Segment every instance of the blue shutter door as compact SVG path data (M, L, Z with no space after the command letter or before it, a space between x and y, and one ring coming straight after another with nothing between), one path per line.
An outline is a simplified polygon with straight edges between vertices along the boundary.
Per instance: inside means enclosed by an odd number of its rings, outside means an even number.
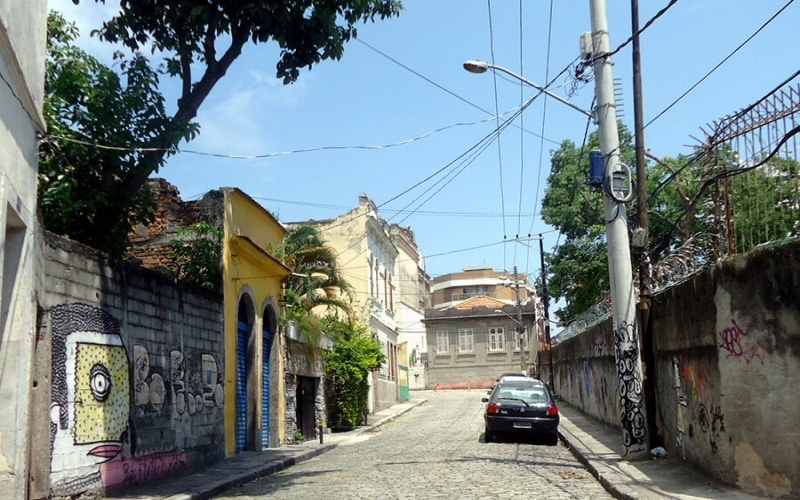
M248 326L246 322L238 321L236 353L237 354L236 363L236 453L246 450L247 417L248 413L247 368L247 348Z
M262 448L269 448L270 424L270 359L272 335L266 328L263 332L262 355Z

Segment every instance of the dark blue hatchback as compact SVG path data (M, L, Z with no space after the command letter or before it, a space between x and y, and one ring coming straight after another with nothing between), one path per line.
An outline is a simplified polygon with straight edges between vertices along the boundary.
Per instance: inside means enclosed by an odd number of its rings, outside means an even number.
M493 441L498 434L513 434L531 436L544 436L548 445L556 445L558 441L558 434L559 414L557 406L548 388L542 384L501 384L494 387L489 398L482 398L482 402L488 403L484 414L485 428L484 438L487 443Z

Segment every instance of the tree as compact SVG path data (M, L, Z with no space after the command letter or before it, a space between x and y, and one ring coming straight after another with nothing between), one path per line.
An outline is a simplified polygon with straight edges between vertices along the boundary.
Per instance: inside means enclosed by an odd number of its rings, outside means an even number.
M170 256L173 260L167 267L169 274L179 279L213 290L221 290L223 282L222 253L224 230L214 228L207 223L201 222L187 228L178 229L178 237L170 243Z
M320 341L323 335L323 329L319 319L313 311L323 309L330 316L342 311L346 317L352 316L352 287L340 274L334 250L325 244L318 227L310 224L302 224L288 231L276 253L293 272L286 280L285 298L286 304L286 318L295 322L305 337L305 342L300 343L298 347L310 363L315 363L319 357Z
M158 91L158 74L152 71L143 57L136 56L121 66L119 75L73 44L78 35L77 29L56 12L49 14L44 113L51 138L40 146L38 201L43 226L49 231L69 237L115 256L122 256L128 246L128 235L135 224L151 222L154 204L147 189L129 190L119 181L138 171L145 155L142 151L99 148L93 144L125 145L130 148L149 148L168 127L169 121L164 108L164 99ZM181 127L173 127L177 135L188 140L195 136L197 127L186 121ZM163 164L163 158L155 166Z
M367 409L369 390L368 375L379 368L387 360L380 343L366 325L358 322L354 317L343 320L329 318L324 321L325 331L334 339L334 348L325 355L325 375L327 380L329 420L334 427L355 427Z
M564 299L566 306L555 313L560 322L568 322L598 302L609 289L608 259L605 231L603 201L601 192L597 189L590 189L584 182L589 170L589 150L599 148L599 134L595 131L589 136L586 146L579 150L571 140L564 140L559 148L551 152L551 172L548 178L541 212L544 222L557 228L566 240L547 258L549 275L548 280L549 292L555 300ZM635 160L631 134L623 124L619 128L621 161L632 166Z
M318 227L310 224L302 224L288 231L281 246L277 251L278 256L283 259L285 264L294 271L287 279L287 308L301 310L309 313L315 308L323 306L329 309L339 309L347 313L352 313L351 299L352 287L340 274L334 249L326 245Z
M126 96L142 101L122 116L116 115L111 108L86 106L85 114L94 126L77 124L79 133L89 142L125 148L148 148L146 153L103 149L72 155L72 147L55 155L64 158L65 167L56 175L73 176L87 165L99 180L93 184L102 184L103 190L86 190L79 179L64 181L51 195L68 199L63 204L69 208L77 204L82 210L70 210L62 217L65 222L59 231L92 245L111 235L127 234L132 212L141 219L143 206L141 193L149 176L163 166L166 156L174 153L181 141L190 141L198 131L192 121L206 98L240 55L245 44L276 42L281 50L275 73L287 84L298 80L299 71L327 59L341 59L346 42L357 35L356 23L397 16L403 5L397 0L227 0L121 0L119 13L97 30L101 39L113 43L119 42L133 52L129 59L117 52L117 57L128 77L137 76L138 85L114 92L112 102L126 102ZM164 73L180 79L182 91L174 115L166 118L163 112L163 99L157 91L159 74L149 68L141 50L158 51L164 58ZM119 161L94 162L100 157L121 157L126 168L119 168ZM135 118L134 124L123 118ZM67 129L72 123L68 120L64 124ZM87 83L85 75L79 83ZM114 253L121 253L115 244ZM112 75L102 72L108 80Z
M731 192L732 214L735 231L736 252L745 252L759 244L789 237L800 229L797 206L800 165L796 160L789 158L772 157L760 167L745 172L731 179Z

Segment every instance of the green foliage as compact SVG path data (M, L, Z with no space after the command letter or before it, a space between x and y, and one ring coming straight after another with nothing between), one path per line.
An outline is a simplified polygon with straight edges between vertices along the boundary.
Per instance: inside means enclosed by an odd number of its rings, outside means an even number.
M50 135L73 139L69 142L53 136L40 147L38 199L42 223L47 230L64 235L117 257L122 256L129 245L128 235L136 224L152 222L154 205L148 190L129 190L118 181L138 169L146 152L100 148L93 144L145 148L152 147L154 139L166 130L168 122L164 108L164 99L158 91L158 74L149 68L145 59L137 55L120 68L119 74L74 45L79 30L56 12L49 14L44 113ZM182 131L190 136L194 129L189 125Z
M209 224L201 222L187 228L181 228L178 232L179 237L173 240L170 245L170 256L173 260L167 267L168 272L176 278L213 290L221 290L223 282L222 253L224 232L220 229L213 228Z
M330 414L329 421L337 426L356 427L367 408L369 389L368 375L379 368L387 360L380 343L366 325L362 324L351 318L343 321L329 318L323 321L325 330L334 340L334 349L325 354L325 375L328 381L328 409Z
M52 139L41 146L39 198L44 227L116 256L123 256L128 245L127 236L135 225L152 221L153 204L146 186L148 176L159 169L182 141L191 141L200 130L192 120L214 87L240 55L245 44L275 41L281 48L276 75L287 83L296 82L301 68L309 68L325 59L341 59L345 43L357 34L355 24L398 15L402 5L397 0L207 0L121 0L119 13L96 31L104 42L120 42L133 52L129 59L117 51L118 71L113 71L73 45L78 31L54 13L49 20L45 114L50 134L83 141L86 145ZM163 96L158 92L160 72L153 70L139 49L159 51L164 58L163 73L179 78L182 90L173 116L165 115ZM102 149L94 144L112 146Z
M293 83L299 76L299 69L309 68L325 59L340 60L344 51L344 44L356 35L355 23L397 16L403 5L397 0L245 0L238 1L212 0L201 2L194 0L121 0L121 13L104 25L100 33L103 39L113 42L121 42L135 52L151 43L154 49L167 53L165 59L168 72L183 79L185 85L192 85L191 72L199 65L207 68L194 87L211 85L224 75L230 65L240 54L243 46L250 41L255 44L275 41L281 50L276 69L278 78L283 78L284 83ZM196 94L196 90L190 90L185 98Z
M341 311L348 315L352 315L352 288L339 272L335 251L326 244L317 226L306 224L288 230L280 247L274 251L294 273L286 279L286 288L284 294L287 320L294 321L305 337L305 341L291 347L300 351L311 364L315 364L319 356L323 331L319 319L311 312L316 308L324 308L329 314Z
M736 252L746 252L759 244L785 238L797 232L800 227L800 212L797 207L798 194L797 183L800 164L793 159L773 157L763 166L730 179L733 221L736 247Z
M281 246L276 250L276 254L283 259L285 264L293 270L293 274L287 278L287 290L286 297L288 309L302 309L308 312L317 307L324 306L330 311L341 310L349 314L352 313L351 301L352 287L342 276L338 267L335 250L327 246L317 226L309 224L302 224L288 231Z

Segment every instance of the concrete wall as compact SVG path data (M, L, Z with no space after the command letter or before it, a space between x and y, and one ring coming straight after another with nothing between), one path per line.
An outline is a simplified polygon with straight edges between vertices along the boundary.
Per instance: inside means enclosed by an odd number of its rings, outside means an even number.
M48 234L46 247L47 303L48 313L39 334L51 341L51 404L36 413L50 419L50 490L57 497L95 490L114 490L204 468L225 457L223 415L225 396L222 297L218 294L179 283L159 273L119 261L111 261L79 244Z
M43 457L36 453L36 436L40 429L32 421L31 404L43 395L36 363L40 351L36 334L37 313L42 301L41 249L36 217L36 201L38 153L37 133L43 133L46 128L42 114L47 0L31 0L23 2L0 2L0 147L0 279L0 402L0 477L0 496L17 499L40 498L46 495L47 471L41 465Z
M794 239L729 259L677 286L655 296L653 308L654 322L656 417L667 449L727 483L756 494L779 498L800 496L800 433L797 424L800 413L800 393L797 389L800 370L800 241ZM617 424L619 420L617 380L610 320L554 347L556 390L566 401L607 422Z

